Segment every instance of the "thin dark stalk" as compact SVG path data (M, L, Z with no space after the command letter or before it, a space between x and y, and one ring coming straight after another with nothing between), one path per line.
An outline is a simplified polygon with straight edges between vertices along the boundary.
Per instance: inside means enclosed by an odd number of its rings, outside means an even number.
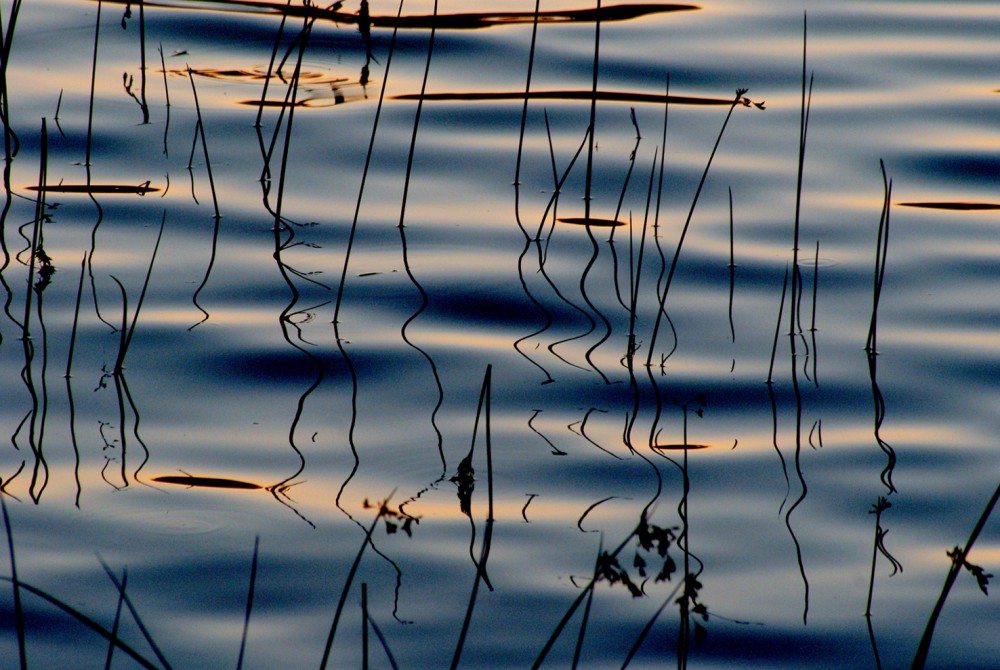
M584 609L581 623L574 650L571 668L574 670L578 667L582 652L585 635L593 601L594 589L591 589L588 595ZM598 555L598 561L600 558L600 549ZM595 565L595 575L598 568Z
M485 434L487 466L488 500L488 513L487 522L491 524L494 520L494 498L493 469L492 460L491 423L492 369L492 363L487 368L484 381L485 393ZM481 570L485 570L485 566L481 562Z
M888 248L892 181L888 180L883 163L881 165L884 189L884 203L879 225L875 260L872 307L867 343L865 348L871 382L874 407L874 438L886 457L886 465L880 474L880 478L890 494L896 490L892 481L892 477L896 461L894 448L881 437L881 429L885 416L885 400L877 381L877 324L879 303L885 272Z
M71 370L78 326L79 314L81 300L85 274L87 256L84 254L81 266L81 270L76 299L75 304L74 314L69 345L69 350L65 375L67 379L71 377Z
M548 638L532 665L530 670L538 670L562 633L569 621L580 605L599 581L596 569L593 577L573 602ZM612 552L603 554L608 559L615 558L628 544L637 533L634 529ZM647 510L642 512L645 514Z
M493 588L488 579L486 568L491 546L494 521L493 498L493 475L490 418L491 414L492 376L492 365L488 365L481 390L476 416L474 422L472 443L468 454L462 462L469 468L468 473L472 473L471 464L481 415L483 415L486 447L488 498L488 512L483 542L478 562L472 558L477 569L471 594L451 665L451 670L457 670L471 621L480 582L485 582L491 592ZM471 490L467 499L471 502ZM471 519L471 504L468 511Z
M430 421L437 438L437 447L443 472L447 470L446 459L444 454L443 437L437 424L437 414L444 402L444 393L435 361L426 351L412 342L407 333L410 326L424 311L429 303L429 295L414 275L410 265L405 229L405 218L419 128L426 89L436 38L436 19L438 12L438 1L434 1L434 11L435 23L430 32L424 71L413 124L405 171L398 227L402 249L404 269L408 278L420 294L420 304L414 313L405 321L400 330L401 337L407 345L419 352L428 361L438 394L436 403L431 413Z
M41 127L41 142L38 185L38 194L35 204L35 213L30 250L30 256L28 266L28 276L23 323L23 332L26 339L30 336L30 319L37 254L40 244L45 206L45 186L47 182L47 161L48 145L46 125L46 121L43 117Z
M775 333L773 341L768 374L767 379L765 383L769 385L773 384L773 374L774 364L776 356L777 346L781 328L781 322L788 284L789 270L786 265L781 298L779 305L778 317L776 322Z
M635 333L638 304L638 297L648 226L650 205L657 160L657 150L655 150L651 168L650 178L639 248L638 258L634 270L630 269L629 324L629 329L627 349L627 359L628 369L632 369L634 355L638 348Z
M478 593L479 583L486 581L485 574L486 563L488 559L492 541L493 524L492 513L486 522L486 526L475 578L467 609L451 666L451 670L457 670L466 639Z
M631 662L634 657L647 637L653 626L667 606L674 603L677 592L685 585L681 580L668 595L647 622L640 633L635 640L621 666L621 670L625 670Z
M255 591L255 586L258 566L259 544L259 534L255 539L248 592L244 623L241 639L240 649L236 669L241 670L243 663L246 644Z
M287 0L285 11L281 12L281 18L275 39L269 64L262 90L260 103L258 107L258 111L254 126L256 128L260 128L262 115L265 105L269 83L272 76L274 63L288 14L288 10L291 6L291 0Z
M902 566L886 549L884 545L884 539L888 531L881 526L881 514L892 506L885 497L880 496L876 504L869 510L869 514L875 514L875 534L873 545L871 568L865 617L874 658L876 670L881 670L881 664L874 631L871 612L874 588L876 565L879 552L891 563L893 569L890 577L902 571Z
M604 326L604 333L585 353L585 359L588 363L601 377L605 384L611 384L611 382L601 369L594 364L592 357L594 351L610 338L612 329L609 320L591 300L586 290L586 282L590 272L597 260L599 253L599 247L590 225L586 225L586 231L592 245L592 254L580 277L580 290L586 304L601 321ZM596 321L594 326L587 334L596 328Z
M373 618L369 614L368 618L368 622L383 648L390 666L394 670L398 670L398 665L381 630Z
M736 267L734 253L734 220L732 190L730 186L728 193L729 197L729 240L730 260L728 265L730 282L729 283L728 318L731 333L731 338L733 343L735 343L735 330L733 318L733 304L735 284L735 273Z
M158 47L158 51L160 56L164 87L165 98L166 116L164 128L164 157L169 156L168 149L168 136L170 121L170 108L169 89L167 77L167 73L163 51L161 42Z
M798 300L801 296L801 278L798 259L799 247L804 167L808 124L811 105L811 99L814 75L810 74L807 90L806 76L807 68L807 16L804 11L803 22L802 83L800 117L800 131L798 153L796 194L793 234L792 287L793 299L790 303L790 322L789 331L794 335L799 324Z
M146 48L144 10L144 0L139 0L140 30L141 54L141 94L144 123L149 123L149 112L146 97Z
M106 562L99 557L100 563L111 581L122 594L125 602L137 626L163 667L169 669L171 666L163 655L158 646L153 639L130 599ZM125 650L124 645L119 642L119 647Z
M735 108L740 102L747 90L739 89L731 104L711 152L700 180L697 187L677 244L674 256L667 275L660 298L660 303L650 342L646 365L652 366L652 356L656 341L657 335L669 290L676 270L686 235L689 229L692 218L702 190L706 181L711 166L729 121Z
M363 169L351 227L346 246L345 255L334 311L333 322L339 322L339 315L346 283L346 276L356 234L362 200L373 153L375 140L380 118L397 36L398 26L393 29L388 52L383 79L377 104L367 152ZM404 0L400 0L397 16L397 20L401 16Z
M635 107L629 109L631 122L636 132L636 142L630 153L629 162L629 166L620 193L614 216L614 220L618 220L622 209L624 200L631 178L634 168L638 149L641 142L642 138L635 113ZM612 240L617 227L612 227L610 232Z
M524 100L521 117L518 145L514 178L515 196L515 219L522 233L526 237L526 242L530 239L527 231L521 221L520 212L520 177L524 138L526 126L529 97L534 61L539 13L540 0L536 0L534 12L534 16L529 53Z
M81 623L106 639L111 639L111 633L91 618L33 585L23 582L18 582L20 588L38 597L73 617ZM151 670L161 670L155 665L146 659L130 646L118 639L115 643L117 647L138 663L142 667ZM0 576L0 581L13 581L12 577ZM168 664L161 660L164 668L171 668Z
M0 506L2 510L7 539L11 574L10 580L13 586L14 616L18 643L19 661L19 667L23 670L27 670L27 666L24 613L20 594L20 590L23 586L18 577L13 537L9 516L3 492L0 492Z
M361 597L362 619L361 623L362 633L362 670L368 670L369 666L368 649L368 608L367 583L362 582L361 589Z
M592 175L596 114L597 88L599 69L600 19L601 0L597 0L597 12L595 20L595 35L594 58L592 73L592 91L589 127L591 131L589 139L584 202L585 206L585 219L590 219L591 212L592 186Z
M98 0L92 60L85 157L86 185L90 186L92 182L92 149L94 110L94 103L96 95L96 73L101 22L102 0ZM115 327L102 316L100 309L95 279L93 269L93 258L96 252L97 232L103 220L104 209L91 191L87 194L97 210L97 218L91 230L91 245L88 257L88 270L94 302L94 308L99 320L109 327L114 333Z
M116 610L110 637L109 642L109 646L105 666L105 670L110 670L113 658L113 654L118 638L118 634L127 583L127 578L128 574L127 569L123 571Z
M89 102L85 166L91 167L91 159L93 128L94 105L96 82L96 70L99 40L101 16L102 4L102 0L98 0L96 16L96 22L92 63L90 97Z
M161 239L165 223L166 212L164 210L159 231L140 295L131 323L123 322L120 347L114 370L116 375L122 373L124 360L131 342L148 287ZM124 288L118 280L112 277L118 283L123 295L123 309L128 310ZM127 320L127 310L125 316Z
M642 138L633 107L630 111L631 121L636 131L636 142L630 154L629 165L620 193L613 219L618 221L634 168L638 149ZM621 294L618 266L618 257L615 244L614 236L617 226L612 226L608 241L612 256L612 276L614 281L616 298L621 306L627 311L631 308L626 304ZM630 215L629 229L630 233L630 253L631 251L631 236L632 228ZM648 214L648 197L647 199L647 216ZM630 270L630 280L633 275Z
M2 35L2 44L0 44L0 121L3 125L7 164L19 152L20 143L16 134L10 126L9 103L7 84L7 68L9 63L15 26L21 5L21 0L14 0L11 6L6 32Z
M330 631L327 638L319 669L324 670L327 666L330 654L343 608L352 583L366 548L370 542L376 525L382 516L381 509L365 532L364 540L349 571L337 605ZM383 506L388 503L388 498Z
M818 291L819 255L820 243L817 239L815 251L812 293L812 305L810 329L813 357L813 371L812 375L815 387L819 388L818 375L818 351L816 341L816 311Z
M431 29L428 42L426 62L416 109L410 145L408 153L401 204L401 212L398 227L403 229L406 206L408 197L417 137L430 66L434 49L436 32L436 21L435 26ZM435 0L434 5L434 15L436 19L439 3Z
M197 132L200 137L206 164L206 170L208 175L214 210L214 214L217 219L221 216L219 210L210 159L207 147L207 142L196 89L192 69L188 66L188 74L192 89L195 104L197 121Z
M932 612L918 647L912 666L912 670L920 670L925 667L935 627L949 593L960 572L966 565L967 558L974 544L985 525L1000 497L1000 485L998 485L971 533L963 549L955 546L954 551L949 553L952 563L939 598Z
M59 117L64 90L61 89L57 100L57 104L53 120L62 137L64 138L66 137L64 131L63 131L59 122Z

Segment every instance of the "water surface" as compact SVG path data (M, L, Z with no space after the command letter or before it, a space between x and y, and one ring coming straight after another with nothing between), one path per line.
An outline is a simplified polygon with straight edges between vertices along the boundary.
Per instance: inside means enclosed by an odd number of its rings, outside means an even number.
M295 3L38 1L4 6L7 154L0 368L3 382L1 476L14 559L4 551L0 651L8 667L91 667L107 661L111 630L142 660L115 648L113 667L330 667L411 667L909 667L953 563L946 552L965 546L998 486L996 447L998 149L997 8L993 2L705 2L695 7L640 4L637 11L560 2L529 3L416 2L369 2L318 13ZM997 520L988 517L935 623L928 667L991 668L999 654L996 605L976 581L999 564ZM804 86L809 107L799 179Z

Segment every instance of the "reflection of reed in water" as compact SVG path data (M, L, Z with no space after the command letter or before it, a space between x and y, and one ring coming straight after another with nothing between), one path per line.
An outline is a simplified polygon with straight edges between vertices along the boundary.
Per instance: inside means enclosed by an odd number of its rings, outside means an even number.
M880 475L883 484L891 495L896 490L891 480L896 461L896 454L891 445L882 438L880 432L885 416L885 401L877 381L877 332L879 303L885 274L888 246L892 181L887 178L884 164L880 161L884 190L883 208L879 224L876 247L871 317L865 349L870 377L874 410L874 439L887 458L886 465Z
M437 391L437 400L430 416L430 422L436 436L437 447L443 471L447 470L443 446L443 437L438 427L436 417L444 401L444 393L435 361L425 350L411 341L407 333L409 326L420 317L429 304L429 296L414 274L411 268L407 243L405 219L408 197L411 184L412 171L423 105L422 97L428 80L435 44L436 30L433 26L428 37L427 52L421 86L421 96L417 103L407 157L400 208L399 221L397 228L400 236L403 264L407 277L420 294L420 303L416 310L407 319L400 328L400 336L405 343L419 353L429 364ZM435 0L434 5L435 17L438 10L438 4Z
M123 85L126 93L135 100L141 109L144 125L150 122L149 109L146 98L146 42L144 0L138 0L139 16L140 48L140 90L137 96L132 89L134 77L125 72L123 76ZM127 19L131 18L131 5L128 4L121 22L122 30L127 29Z

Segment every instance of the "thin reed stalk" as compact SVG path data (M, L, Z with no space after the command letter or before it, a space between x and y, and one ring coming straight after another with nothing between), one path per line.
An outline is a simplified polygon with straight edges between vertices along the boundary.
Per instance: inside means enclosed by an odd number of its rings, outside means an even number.
M338 324L340 310L344 293L347 272L356 235L362 201L373 154L375 141L380 119L397 37L398 25L393 29L384 71L367 151L351 226L346 245L344 262L341 274L334 310L333 322ZM397 22L401 14L405 0L400 0L397 15Z
M457 670L464 647L477 597L480 582L485 582L492 592L493 588L489 581L486 571L486 567L491 547L494 521L493 510L493 475L490 418L491 414L492 378L492 365L488 365L481 390L473 431L472 443L469 453L463 463L469 462L469 472L471 476L471 464L481 414L484 414L484 426L487 464L488 499L488 512L486 527L478 561L474 561L477 569L469 601L450 668ZM468 495L471 499L471 489Z
M267 72L265 76L258 110L254 125L255 128L261 128L261 119L267 98L267 94L270 80L274 71L273 67L277 52L291 4L291 0L287 0L285 10L281 12L281 18L270 58Z
M788 284L789 270L787 264L786 266L782 289L781 299L779 305L779 310L775 328L775 332L773 340L767 379L765 383L769 385L773 384L773 372L777 349L777 345L781 329L781 322Z
M30 319L37 255L40 245L45 207L45 189L47 181L48 139L45 119L43 117L41 127L41 141L37 197L35 203L35 212L30 245L30 255L28 263L28 277L23 320L23 332L26 339L30 337Z
M371 541L371 537L378 522L382 517L388 501L391 495L379 506L379 510L369 527L365 531L365 537L352 565L349 571L339 598L331 626L325 645L319 669L324 670L327 666L342 612L352 583L356 574L365 550Z
M399 670L399 667L389 647L386 639L380 628L370 614L368 616L368 622L380 643L386 655L386 659L393 670Z
M597 89L599 70L600 20L601 0L596 0L597 12L595 16L595 34L594 57L592 71L592 93L590 111L588 155L586 170L585 193L584 199L585 213L584 218L589 221L591 217L592 183L594 143L596 115Z
M127 585L127 568L122 573L121 585L113 623L105 665L105 670L110 670L116 645L121 618L121 614Z
M127 320L127 297L123 286L116 278L112 277L121 289L123 297L123 310L126 310L123 316L123 320L119 351L114 369L115 375L120 375L123 370L124 360L133 337L140 313L147 291L165 224L166 214L164 210L159 230L138 302L130 324Z
M30 584L19 581L19 587L25 591L41 599L66 613L91 630L108 640L112 639L111 632L89 617L73 607ZM145 669L150 670L158 670L171 667L164 659L160 658L161 666L156 665L141 655L134 648L117 638L114 645ZM0 576L0 581L14 582L13 577ZM126 605L130 605L126 595ZM158 652L155 646L154 651Z
M86 266L87 256L88 255L84 254L81 265L81 271L75 303L73 320L70 337L66 371L64 376L68 379L71 377L71 372L79 319L79 313L82 296Z
M258 565L259 548L260 538L258 534L255 538L253 557L252 560L244 622L241 638L241 642L236 669L241 670L243 664L250 620L253 605Z
M200 139L206 163L206 168L213 202L214 212L216 219L220 218L218 203L207 143L201 111L193 74L192 70L189 65L187 68L189 80L191 84L197 119L196 134Z
M963 567L968 567L967 558L974 544L1000 498L1000 485L998 485L991 498L987 504L963 548L955 547L953 551L948 554L952 561L944 586L927 623L912 664L910 670L922 670L926 664L935 627L950 591Z
M26 642L24 612L21 597L22 584L18 578L17 565L13 537L9 515L6 505L4 492L0 490L0 507L2 511L7 540L11 575L10 579L13 589L14 613L15 625L18 643L19 666L21 670L27 670Z
M746 89L738 89L728 111L710 154L694 195L676 247L674 256L669 268L660 297L659 308L650 340L646 363L647 367L652 365L652 357L666 301L679 260L685 238L689 229L691 221L712 164L731 116L737 105L740 104Z
M367 583L362 582L361 589L361 603L362 615L361 619L362 639L362 670L368 670L369 666L368 639L368 606Z
M528 233L521 220L520 211L520 178L524 139L526 127L529 98L534 62L540 4L540 0L536 0L535 5L526 79L524 100L522 110L514 176L515 200L515 219L527 243L530 239Z

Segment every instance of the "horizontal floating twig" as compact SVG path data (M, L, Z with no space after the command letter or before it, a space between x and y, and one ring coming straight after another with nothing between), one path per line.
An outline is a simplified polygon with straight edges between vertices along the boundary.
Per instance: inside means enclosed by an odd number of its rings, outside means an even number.
M600 91L582 90L559 91L473 92L447 93L405 94L394 96L396 100L417 100L421 98L425 101L487 101L532 99L585 100L589 101L596 96L596 100L616 102L692 105L697 106L729 106L733 104L733 98L714 98L614 91ZM748 107L751 103L763 110L763 102L757 103L745 98L741 101Z
M599 227L613 227L625 225L624 222L613 219L606 219L591 217L561 217L556 220L563 223L578 225L587 225Z
M535 22L535 12L490 12L400 16L389 15L368 17L371 26L381 28L428 29L475 29ZM700 10L699 6L688 4L665 3L661 4L626 4L597 8L537 12L538 23L594 22L598 20L602 22L631 20L654 14ZM356 13L337 11L342 3L335 3L330 9L307 4L300 6L290 6L285 3L262 2L254 0L202 0L205 5L213 4L227 6L223 11L232 11L263 12L283 15L287 17L315 17L350 25L359 24L361 17ZM147 2L146 6L192 9L188 2L181 3L167 0L160 2ZM128 0L114 0L116 4L126 4ZM210 10L209 6L196 8Z
M118 184L49 184L42 187L36 186L28 186L26 190L74 194L133 194L142 196L151 192L158 192L159 188L151 187L149 181L138 185Z
M931 209L970 211L996 210L1000 209L1000 204L992 203L958 202L906 202L908 203L897 203L902 206Z
M251 490L263 488L262 486L252 483L228 478L206 477L187 475L169 475L152 478L154 482L182 485L192 487L219 488Z
M709 445L697 444L664 444L660 445L653 445L652 448L661 451L673 451L696 450L705 449L709 448Z

